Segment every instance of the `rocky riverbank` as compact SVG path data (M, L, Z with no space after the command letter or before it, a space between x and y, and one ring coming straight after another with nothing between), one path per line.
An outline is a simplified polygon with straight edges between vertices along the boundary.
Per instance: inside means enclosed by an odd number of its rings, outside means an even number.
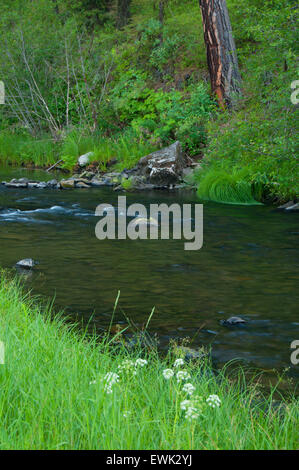
M188 175L192 174L193 170L201 167L200 163L194 161L183 153L181 145L178 141L168 147L159 150L141 158L135 167L131 169L125 169L118 171L114 169L117 162L111 162L107 172L100 171L98 162L93 162L93 152L89 152L79 157L75 169L75 173L71 176L62 180L53 179L48 182L32 180L27 178L13 179L9 181L2 181L1 184L8 188L19 189L46 189L61 190L97 188L106 186L111 187L116 191L139 191L166 190L170 191L184 189L194 189L193 185L185 181ZM288 201L277 208L288 213L299 211L299 204L297 199ZM57 170L57 165L61 160L46 171Z
M76 188L85 189L96 187L108 186L113 187L115 191L142 190L175 190L188 187L183 179L196 168L199 164L194 162L183 154L180 142L177 141L170 146L141 158L136 166L132 169L125 169L122 171L115 171L99 172L96 166L92 166L92 151L79 157L76 169L76 173L70 177L59 181L55 179L47 182L43 182L32 180L27 178L13 179L9 182L1 181L7 188L24 189L59 189L63 190Z

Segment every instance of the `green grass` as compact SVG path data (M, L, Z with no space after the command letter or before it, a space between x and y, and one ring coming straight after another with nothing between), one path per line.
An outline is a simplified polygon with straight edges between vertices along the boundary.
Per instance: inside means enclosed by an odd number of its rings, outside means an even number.
M105 171L107 163L112 159L116 158L118 163L115 168L120 171L126 168L131 168L136 165L140 158L156 150L154 146L137 138L133 132L125 133L110 138L95 134L93 135L76 129L66 135L64 139L60 142L56 143L49 137L36 139L27 134L20 134L8 131L4 131L0 132L0 164L3 165L25 166L48 167L62 158L64 162L62 166L71 171L77 163L78 157L88 152L93 152L92 161L98 162L100 171Z
M188 397L174 378L167 380L163 377L163 369L172 368L176 355L170 352L164 360L154 351L136 350L129 352L119 343L109 344L108 339L97 340L67 323L60 316L53 318L49 308L43 308L28 294L24 296L15 281L9 281L2 275L0 285L0 325L1 339L5 346L5 364L0 366L0 449L295 449L298 444L298 399L281 400L280 406L273 406L273 389L264 401L260 388L252 382L246 386L242 373L235 375L235 380L227 379L222 370L218 376L212 375L208 364L202 361L182 365L179 369L185 369L192 376L187 380L196 387L194 395L203 399L195 405L202 411L197 418L191 421L187 420L179 404ZM127 372L117 369L126 360L134 361L141 357L149 362L146 366L137 368L137 375L132 374L135 368L128 368ZM120 374L119 382L113 385L111 394L105 393L103 377L110 372ZM221 400L220 408L211 408L205 403L209 394L217 394Z
M248 179L246 173L246 169L236 171L235 169L230 173L224 170L214 170L213 168L206 171L202 177L200 175L197 193L200 199L230 204L255 205L262 204L256 200L254 195L258 193L254 186Z
M26 133L19 134L15 132L5 131L0 131L0 164L5 165L13 165L17 166L26 165L33 165L37 167L45 167L54 164L58 159L58 151L59 145L54 143L50 137L46 136L41 136L38 138L34 138Z
M62 147L62 156L65 168L71 170L76 164L79 156L90 151L93 152L92 161L99 162L99 169L105 171L108 161L115 158L117 161L115 168L120 171L126 168L131 168L136 165L140 158L154 151L156 148L149 144L138 139L136 135L132 132L120 134L112 138L95 135L82 135L78 131L74 131L66 137Z

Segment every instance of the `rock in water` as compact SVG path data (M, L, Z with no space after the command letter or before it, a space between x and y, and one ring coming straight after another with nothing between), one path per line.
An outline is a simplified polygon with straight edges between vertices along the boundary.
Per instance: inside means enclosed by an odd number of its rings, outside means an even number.
M181 145L179 141L178 141L168 147L150 154L140 159L137 165L137 172L141 175L145 176L148 182L154 184L163 184L169 185L178 182L181 178L183 170L186 165L185 159L183 155Z
M71 179L67 180L61 180L60 183L60 187L63 189L70 189L75 187L75 180Z
M19 261L16 263L16 267L30 270L31 269L37 264L37 262L30 258L26 259L24 259Z
M285 209L286 212L292 212L299 211L299 203L295 203L297 204L294 204L290 206Z
M245 320L240 317L236 316L232 316L226 320L221 320L220 323L225 326L232 326L246 323L246 320Z
M299 205L298 201L297 203L293 200L292 200L283 205L278 207L277 209L280 210L282 210L286 212L294 212L299 210Z
M78 164L82 167L83 167L89 164L92 156L93 154L93 152L89 152L85 154L80 156L78 159Z

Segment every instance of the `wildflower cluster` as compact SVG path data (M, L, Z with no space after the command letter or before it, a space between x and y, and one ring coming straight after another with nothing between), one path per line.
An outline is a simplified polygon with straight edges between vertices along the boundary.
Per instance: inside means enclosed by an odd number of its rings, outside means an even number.
M187 381L192 377L187 369L178 369L186 363L181 358L174 360L173 368L168 368L163 370L162 373L165 380L169 380L175 377L177 385L173 381L172 384L173 384L179 399L183 394L184 399L180 403L181 410L185 412L184 415L188 421L194 421L200 416L207 407L216 408L220 407L221 403L221 400L218 395L214 394L209 395L205 400L202 396L196 395L196 387L190 382ZM113 372L109 372L104 376L102 380L104 383L104 390L107 394L111 394L113 390L113 386L120 380L120 375L129 373L135 375L137 374L138 369L145 367L148 363L145 359L138 358L138 359L134 361L126 358L118 367L119 375ZM128 410L124 410L123 415L124 418L128 418L132 412ZM89 383L92 384L96 384L96 380Z
M172 369L166 369L164 370L163 371L163 375L166 380L168 380L172 378L174 374L174 373Z
M214 394L212 394L206 399L207 404L213 408L220 407L221 403L221 401L218 395Z
M195 390L195 386L194 385L190 383L185 383L182 389L183 393L184 392L191 396Z
M181 358L179 358L175 360L174 365L175 368L180 367L178 366L184 365L184 360Z
M179 370L176 374L176 378L178 383L187 380L191 377L188 371L184 370ZM166 380L168 380L172 378L175 374L174 370L172 369L166 369L164 370L163 371L163 375ZM177 358L179 359L176 359L173 365L174 368L179 368L179 367L184 365L184 360L181 358Z
M191 421L198 418L202 412L203 408L202 397L196 396L191 399L185 400L181 402L180 406L182 410L186 411L185 416L187 420Z
M187 380L191 378L191 375L185 370L180 370L182 371L178 371L176 375L177 381L179 383L183 381Z
M127 373L132 372L134 376L135 375L137 374L137 370L139 367L143 367L148 364L147 360L139 358L135 361L135 362L131 360L125 360L118 366L118 370L121 372L123 372Z

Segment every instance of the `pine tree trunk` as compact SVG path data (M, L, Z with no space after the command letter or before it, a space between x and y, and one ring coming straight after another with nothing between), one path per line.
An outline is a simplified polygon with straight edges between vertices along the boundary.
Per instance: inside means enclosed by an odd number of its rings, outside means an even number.
M130 8L131 0L118 0L117 3L117 28L121 29L122 27L126 26L130 17Z
M199 0L202 15L204 31L204 36L207 52L207 59L210 76L212 92L216 94L219 105L223 108L233 106L233 97L240 93L240 85L241 79L238 66L237 54L227 7L225 0Z

